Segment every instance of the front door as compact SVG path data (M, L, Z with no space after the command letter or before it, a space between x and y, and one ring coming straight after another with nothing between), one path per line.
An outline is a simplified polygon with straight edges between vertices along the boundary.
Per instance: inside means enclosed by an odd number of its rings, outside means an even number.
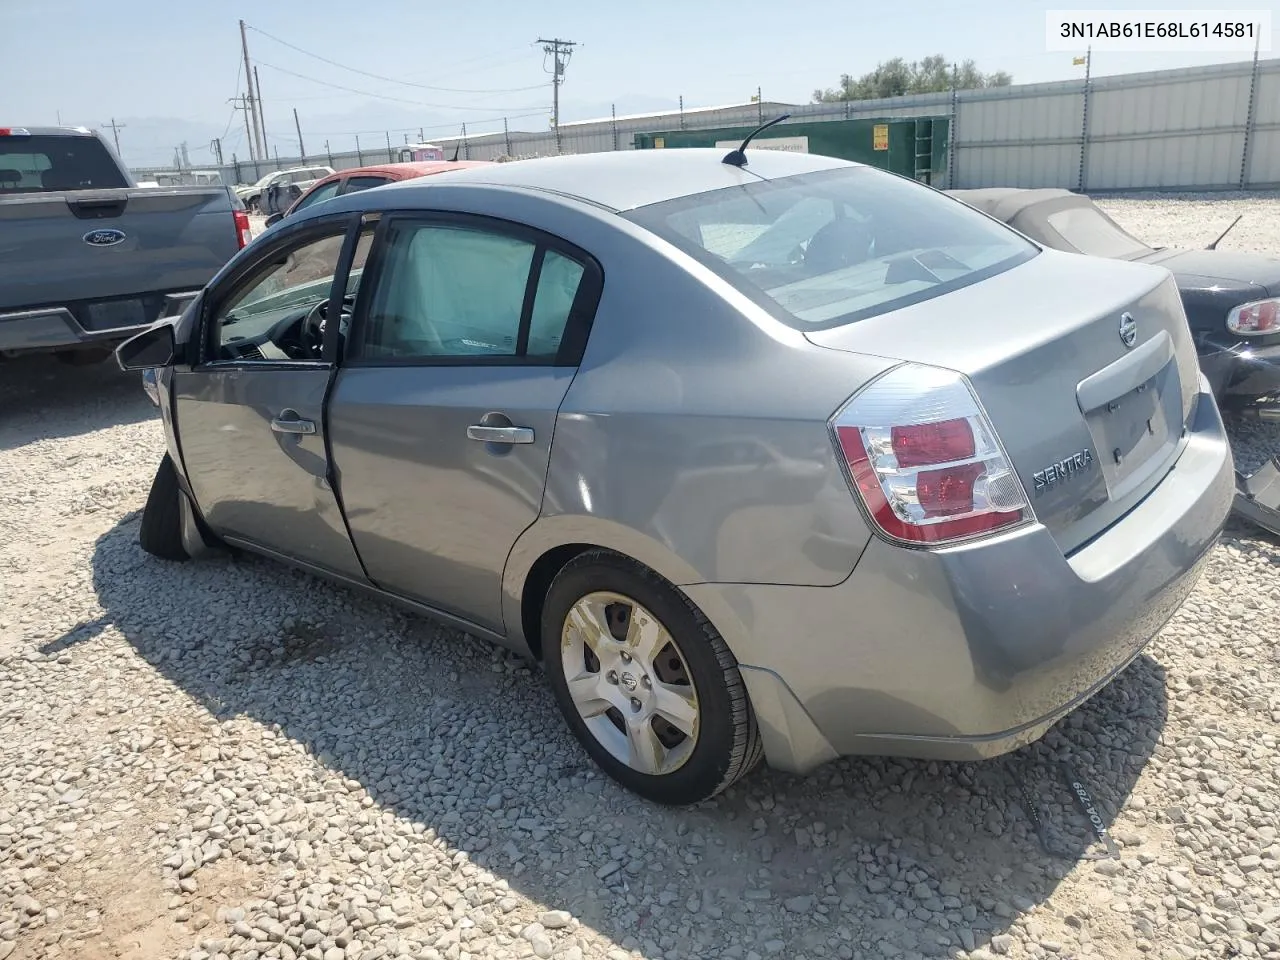
M330 443L352 537L370 579L383 588L501 632L501 577L516 538L536 519L541 505L557 412L576 371L600 289L600 271L590 257L558 241L520 227L450 215L433 217L387 217L375 246L373 275L361 296L348 356L336 381L330 405Z
M349 261L356 255L353 284L371 236L358 234L358 220L348 215L280 232L255 259L209 292L203 311L200 362L173 375L181 453L197 504L211 529L229 541L261 549L360 581L364 574L349 539L331 480L326 445L324 406L334 367L337 332L321 321L344 300ZM335 292L335 276L343 277L343 287Z

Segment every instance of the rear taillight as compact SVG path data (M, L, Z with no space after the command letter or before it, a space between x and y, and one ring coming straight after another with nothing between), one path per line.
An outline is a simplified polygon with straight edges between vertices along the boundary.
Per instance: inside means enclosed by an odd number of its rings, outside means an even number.
M919 364L904 364L887 373L854 396L831 420L838 448L848 466L853 486L878 529L888 538L915 544L944 544L980 536L1033 519L1026 493L965 377L953 371Z
M0 127L0 136L29 136L29 132L26 128L12 127Z
M1228 315L1227 322L1228 329L1237 335L1252 336L1280 333L1280 297L1243 304L1233 308Z
M238 242L238 246L241 250L248 245L252 238L252 232L249 217L246 211L237 210L232 212L234 219Z

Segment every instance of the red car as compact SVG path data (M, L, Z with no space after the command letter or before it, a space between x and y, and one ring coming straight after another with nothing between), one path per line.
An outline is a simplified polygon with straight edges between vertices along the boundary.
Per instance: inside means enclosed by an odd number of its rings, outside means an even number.
M266 222L266 227L271 227L282 219L300 210L327 199L394 182L422 177L472 167L489 165L492 161L425 161L382 164L338 171L317 181L284 212L271 215Z

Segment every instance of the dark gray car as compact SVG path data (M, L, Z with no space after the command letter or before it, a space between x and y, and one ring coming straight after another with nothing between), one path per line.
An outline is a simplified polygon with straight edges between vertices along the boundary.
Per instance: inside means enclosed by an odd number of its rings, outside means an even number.
M1086 196L1062 189L989 188L947 191L951 195L1014 227L1037 242L1064 251L1160 265L1170 270L1177 281L1202 367L1221 405L1234 407L1266 401L1272 419L1280 418L1280 260L1258 254L1214 249L1192 250L1153 247L1129 234Z
M893 753L936 758L986 758L1029 742L1125 668L1190 592L1232 502L1231 455L1171 276L1161 268L1054 253L931 189L868 167L806 154L688 150L608 153L497 165L336 198L285 221L233 261L174 325L163 324L119 348L125 369L155 368L168 448L141 521L143 548L179 560L222 542L278 558L445 620L543 662L565 720L595 760L622 783L662 803L694 802L726 788L758 761L801 772L842 754Z

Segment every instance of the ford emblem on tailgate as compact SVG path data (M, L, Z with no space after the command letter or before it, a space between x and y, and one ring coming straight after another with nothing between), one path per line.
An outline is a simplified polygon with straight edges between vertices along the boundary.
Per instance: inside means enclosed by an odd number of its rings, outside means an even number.
M99 228L88 232L82 238L85 243L94 246L109 246L118 244L126 240L126 234L121 230L114 228Z
M1130 313L1123 312L1120 319L1119 334L1122 341L1127 348L1132 348L1136 342L1137 336L1137 326L1136 321Z

